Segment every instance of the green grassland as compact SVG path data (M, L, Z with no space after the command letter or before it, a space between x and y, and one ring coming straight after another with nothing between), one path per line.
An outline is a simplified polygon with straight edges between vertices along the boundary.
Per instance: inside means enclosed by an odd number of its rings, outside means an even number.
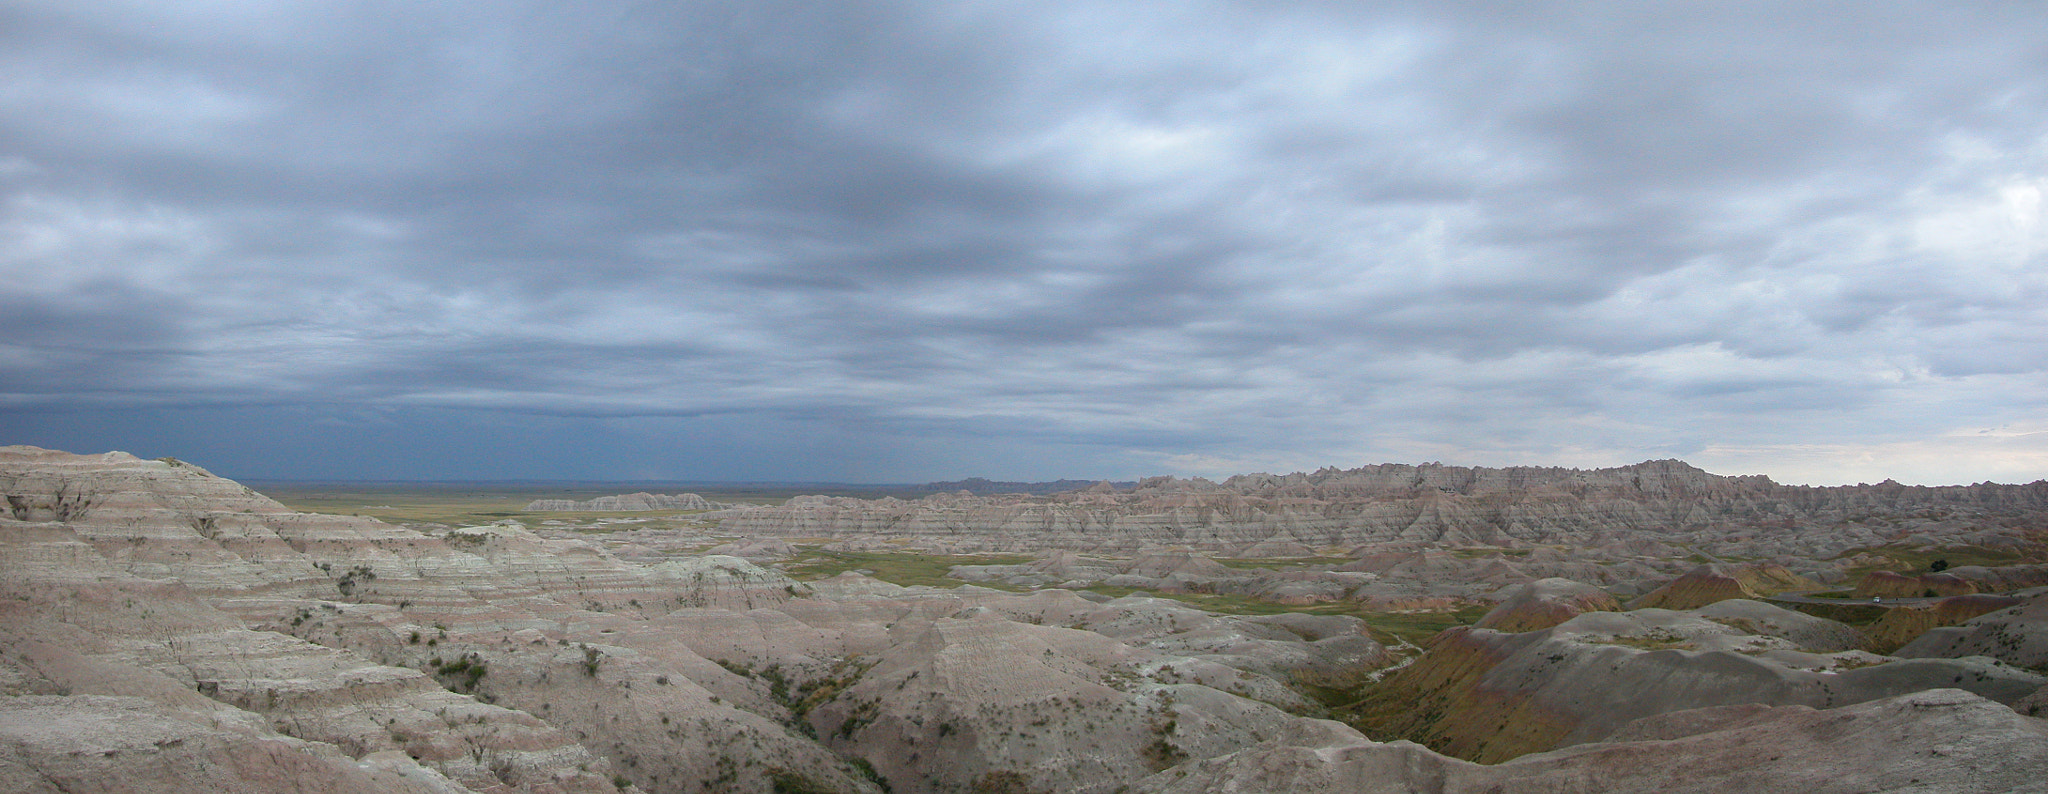
M954 565L1010 565L1027 563L1036 558L1029 555L939 555L909 552L850 552L807 549L788 564L781 566L791 577L811 582L849 571L864 571L873 578L904 586L957 587L967 582L945 577ZM1379 612L1362 609L1357 602L1340 602L1305 605L1289 605L1237 595L1152 592L1153 596L1180 601L1205 610L1227 614L1264 615L1287 613L1357 616L1366 622L1378 640L1391 645L1404 640L1418 645L1444 628L1474 623L1487 609L1476 606L1454 611L1405 612ZM1082 589L1114 598L1142 591L1125 587L1095 585ZM1021 593L1027 589L993 581L976 585ZM1267 567L1242 564L1250 561L1234 560L1236 568ZM1288 560L1271 567L1284 567L1298 561Z
M292 509L305 512L368 516L392 523L436 523L452 525L483 525L508 517L531 523L541 517L560 518L568 514L529 513L523 508L536 498L575 498L553 494L542 495L538 490L482 485L391 485L361 484L331 485L259 484L255 489Z
M1520 548L1478 547L1465 547L1451 550L1454 556L1464 559L1476 559L1490 557L1497 555L1509 557L1526 557L1532 553L1532 549Z
M942 555L906 552L854 552L807 549L781 568L791 577L805 581L824 579L849 571L864 571L873 578L903 586L930 586L948 588L968 584L962 580L946 578L946 574L956 565L1011 565L1029 562L1036 558L1028 555ZM1025 589L997 582L975 584L996 589L1019 591Z
M701 527L691 511L580 512L528 511L524 507L536 499L561 499L585 501L602 496L644 492L668 494L695 493L716 502L775 505L801 494L873 498L904 493L880 487L871 489L830 485L715 485L680 483L333 483L253 481L249 486L296 511L366 516L393 523L433 523L455 526L488 524L508 517L530 525L553 519L588 524L600 519L636 519L651 527Z
M2026 551L2018 551L1977 547L1953 547L1925 550L1902 544L1861 548L1843 552L1838 558L1852 558L1862 553L1885 558L1890 562L1859 565L1848 570L1852 582L1871 572L1882 570L1911 574L1929 572L1937 560L1947 561L1947 567L1978 566L1995 567L2048 562L2048 549L2038 546Z

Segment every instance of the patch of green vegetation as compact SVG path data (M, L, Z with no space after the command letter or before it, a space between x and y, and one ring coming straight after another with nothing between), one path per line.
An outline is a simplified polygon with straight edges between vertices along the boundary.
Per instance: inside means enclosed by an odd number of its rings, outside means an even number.
M1490 608L1483 606L1470 606L1453 611L1417 612L1396 613L1355 611L1351 613L1363 619L1374 632L1387 636L1375 638L1384 643L1390 638L1421 645L1444 629L1476 623Z
M1923 550L1903 543L1883 546L1858 548L1844 551L1836 559L1847 559L1863 554L1886 558L1887 562L1862 564L1848 570L1852 581L1871 572L1882 570L1903 573L1924 573L1956 566L1976 566L1995 567L2048 562L2048 550L2038 547L2024 552L1975 546L1962 546ZM1935 562L1945 562L1941 569L1933 568Z
M854 757L850 761L851 766L864 778L875 784L886 794L891 792L892 788L888 782L866 758Z
M1489 547L1465 547L1451 550L1453 556L1465 559L1473 559L1491 557L1497 555L1512 557L1525 557L1532 553L1530 549Z
M773 791L777 794L833 794L837 789L812 780L800 773L778 768L769 768L767 772Z
M771 666L762 673L771 680L771 692L799 719L821 704L831 700L856 683L877 662L856 655L837 662L829 675L801 683L792 689L780 673L779 666ZM852 729L842 725L842 729L850 733Z
M365 516L394 524L431 523L453 526L487 525L508 517L530 525L551 519L587 523L602 518L666 519L680 515L684 511L612 512L529 512L523 508L533 500L543 498L590 498L604 494L564 496L558 492L544 489L502 490L485 486L474 488L409 484L377 487L268 486L260 489L268 496L299 512Z
M1854 627L1860 628L1873 625L1882 619L1889 609L1877 604L1870 603L1863 599L1844 599L1839 604L1797 603L1783 603L1779 605L1807 614L1832 620Z
M471 653L454 660L445 662L438 657L433 658L429 663L428 668L443 684L453 691L466 694L474 693L478 684L488 674L487 666L478 654Z
M861 570L870 571L873 578L903 586L921 585L950 588L968 583L962 580L947 578L946 574L956 565L1015 565L1033 561L1034 557L1027 555L939 555L908 552L848 552L806 548L797 562L787 565L784 572L798 580L815 580L829 578L848 571ZM1022 591L1026 589L997 582L975 583L996 589Z
M898 489L833 486L763 486L630 482L606 483L541 483L285 482L249 481L248 486L296 511L365 516L392 523L433 523L453 526L480 525L511 517L529 525L552 519L587 524L601 518L647 519L643 526L668 528L679 522L695 527L697 511L564 512L528 512L524 507L535 499L563 499L585 501L602 496L639 492L670 493L692 492L716 502L778 505L801 493L874 498L885 495L909 495Z
M985 773L974 781L969 788L970 794L1036 794L1037 790L1029 787L1027 778L1019 772L1008 770L998 770Z

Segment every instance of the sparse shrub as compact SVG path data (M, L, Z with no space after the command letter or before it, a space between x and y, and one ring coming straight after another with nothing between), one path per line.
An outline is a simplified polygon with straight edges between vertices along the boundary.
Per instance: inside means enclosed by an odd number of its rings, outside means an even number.
M799 773L777 768L769 768L768 773L774 794L830 794L834 790L822 786Z
M376 578L374 570L369 565L356 565L344 574L337 584L337 588L341 595L351 595L356 588L358 583L370 581Z
M874 783L886 794L892 790L888 782L878 772L868 760L864 758L857 757L852 759L850 763L861 776Z
M983 774L972 783L970 790L974 794L1032 794L1033 790L1028 785L1028 780L1020 773L1010 770L996 770Z
M779 665L771 665L760 672L761 677L769 681L771 698L787 706L794 706L795 704L790 697L789 686L787 679L781 672Z

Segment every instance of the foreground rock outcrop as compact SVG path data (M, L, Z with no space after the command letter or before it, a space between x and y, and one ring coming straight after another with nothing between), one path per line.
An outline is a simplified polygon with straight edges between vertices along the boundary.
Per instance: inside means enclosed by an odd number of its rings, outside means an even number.
M879 790L844 758L789 730L776 714L747 711L749 686L688 647L646 627L645 616L702 604L767 604L794 598L794 584L733 558L684 561L676 568L628 566L581 542L545 541L512 525L458 529L432 536L363 519L299 514L188 464L120 455L76 456L13 448L0 451L0 487L25 521L0 518L0 694L51 697L32 712L61 724L72 702L85 714L105 706L91 696L142 698L171 715L198 708L229 716L245 738L358 765L405 759L405 774L454 791L608 792L637 783L650 791L697 790L723 775L722 790L770 790L777 780L804 780L840 790ZM229 790L291 790L253 768L199 776ZM728 703L697 680L734 693Z
M76 727L138 711L136 738L105 745L137 779L176 778L159 789L316 790L331 776L335 790L590 792L832 790L948 791L1004 780L1039 789L1106 792L1173 763L1248 747L1312 704L1292 689L1294 680L1348 681L1387 656L1356 619L1231 618L1145 597L1100 604L1060 590L1025 596L978 589L908 589L854 575L805 584L739 557L684 555L627 563L579 536L544 538L513 522L418 531L359 518L300 514L187 463L0 448L0 483L11 509L0 520L0 700L19 719L2 772L26 780L64 780L94 744ZM185 774L179 746L267 761Z
M1858 650L1867 640L1851 627L1754 601L1728 600L1694 611L1587 612L1544 630L1510 633L1480 628L1452 628L1435 637L1426 654L1370 691L1359 709L1358 723L1379 736L1414 739L1456 757L1491 763L1565 746L1603 741L1630 720L1708 706L1751 704L1829 709L1933 688L1956 687L2007 705L2048 684L2048 678L1983 657L1895 659Z
M1931 690L1824 711L1802 706L1730 706L1675 712L1633 722L1616 731L1610 742L1526 756L1491 767L1449 758L1408 742L1378 743L1339 723L1304 720L1280 737L1249 749L1160 773L1132 787L1132 792L1352 792L1399 794L1408 792L1597 791L1717 792L1734 791L1794 791L1826 794L1880 791L2020 792L2048 790L2038 773L2048 767L2048 722L2021 716L2003 706L1959 690Z
M1894 652L1901 657L1942 658L1981 656L2038 669L2048 669L2048 589L2030 591L2015 604L1983 613L1954 626L1930 629Z
M100 791L163 792L167 794L234 794L263 792L318 791L345 794L450 794L467 790L400 754L375 754L359 762L330 747L296 740L239 721L232 715L203 708L169 709L156 700L134 696L0 696L0 790L30 794Z

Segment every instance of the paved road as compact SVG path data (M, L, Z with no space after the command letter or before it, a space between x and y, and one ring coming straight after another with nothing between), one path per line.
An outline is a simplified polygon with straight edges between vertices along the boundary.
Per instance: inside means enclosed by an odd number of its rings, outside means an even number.
M1913 606L1939 601L1941 597L1884 598L1878 601L1853 598L1813 598L1810 594L1832 592L1849 592L1854 588L1830 588L1832 589L1787 592L1767 597L1765 600L1793 603L1819 604L1841 606L1870 606L1886 608Z

